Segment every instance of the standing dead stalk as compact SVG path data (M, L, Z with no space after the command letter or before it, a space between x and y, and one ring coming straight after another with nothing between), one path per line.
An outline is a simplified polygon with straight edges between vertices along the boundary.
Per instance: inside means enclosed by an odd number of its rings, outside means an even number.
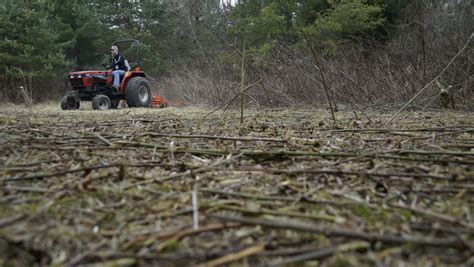
M245 42L244 40L242 53L241 72L241 79L240 102L240 121L241 125L243 124L244 120L244 116L243 112L244 106L244 99L245 81Z
M329 95L329 89L327 85L325 76L324 71L322 67L310 42L309 39L306 34L302 28L300 28L300 30L313 56L316 66L319 71L323 85L324 90L327 98L328 103L330 107L332 118L335 125L337 122L335 116L333 107L332 102Z

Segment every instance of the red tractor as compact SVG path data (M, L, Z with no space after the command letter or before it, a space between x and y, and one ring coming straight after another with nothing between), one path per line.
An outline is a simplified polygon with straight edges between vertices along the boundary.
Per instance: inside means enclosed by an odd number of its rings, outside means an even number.
M80 101L92 101L92 108L98 110L105 110L118 107L121 100L125 100L129 107L149 107L151 104L156 105L156 96L152 96L151 86L140 66L140 46L139 41L132 39L114 41L113 46L122 43L134 43L136 47L136 64L130 67L128 71L121 77L120 87L117 89L112 86L113 82L112 69L106 66L106 70L102 71L98 70L73 72L69 73L69 79L72 90L61 99L61 108L64 110L72 110L79 109L80 105Z

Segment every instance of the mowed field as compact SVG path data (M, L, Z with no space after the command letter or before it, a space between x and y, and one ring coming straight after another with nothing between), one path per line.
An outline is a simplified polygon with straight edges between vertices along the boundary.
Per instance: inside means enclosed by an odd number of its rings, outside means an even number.
M355 115L349 110L336 113L338 124L334 126L328 110L272 110L246 111L243 125L236 110L218 111L208 115L212 110L196 107L94 111L87 107L77 111L62 111L56 106L36 106L30 109L9 105L0 108L0 266L66 265L95 264L102 266L158 265L163 266L285 266L463 266L473 266L474 250L474 113L452 111L403 113L391 125L383 126L394 112L371 112Z

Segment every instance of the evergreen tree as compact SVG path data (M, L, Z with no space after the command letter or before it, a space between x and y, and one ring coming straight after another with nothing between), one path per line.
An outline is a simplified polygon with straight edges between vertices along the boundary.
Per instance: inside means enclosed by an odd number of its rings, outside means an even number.
M60 39L61 32L65 27L52 15L52 11L45 1L9 0L0 5L0 34L0 63L0 75L10 75L18 78L20 74L16 70L21 69L26 75L34 77L46 77L54 75L54 72L59 70L67 66L69 62L65 59L63 52L71 43Z

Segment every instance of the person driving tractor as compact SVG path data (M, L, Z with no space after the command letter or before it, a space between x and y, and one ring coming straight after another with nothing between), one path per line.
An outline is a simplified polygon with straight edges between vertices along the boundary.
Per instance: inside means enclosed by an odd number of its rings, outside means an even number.
M119 52L118 47L114 45L110 48L111 56L111 63L113 79L113 87L117 89L118 90L120 86L120 77L124 76L125 72L130 70L129 64L128 63L125 59Z
M73 71L68 74L71 90L61 98L61 108L64 110L76 110L80 108L81 101L91 101L93 110L104 110L117 108L123 99L129 107L137 107L144 108L152 106L160 106L164 103L159 97L152 94L150 82L146 78L145 72L140 69L140 41L133 39L122 39L114 42L110 48L110 64L106 66L107 71L99 70ZM120 53L116 43L131 43L130 49L136 48L136 55L133 70L126 59Z

